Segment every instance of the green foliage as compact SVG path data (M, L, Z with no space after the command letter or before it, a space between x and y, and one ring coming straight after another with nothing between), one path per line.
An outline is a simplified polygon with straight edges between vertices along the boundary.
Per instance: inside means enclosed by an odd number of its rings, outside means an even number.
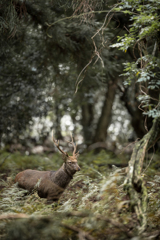
M11 38L15 36L17 25L19 20L17 15L14 3L16 4L16 2L12 3L12 1L7 1L3 0L1 1L0 16L0 37L1 35L0 42L0 46L1 50L0 55L1 58L6 50L5 48L6 48L10 39ZM6 38L8 41L5 40L5 38ZM4 39L4 37L1 36L5 36L5 37Z
M59 167L59 165L63 162L59 153L55 154L53 160L52 158L48 158L48 156L43 155L45 156L32 155L30 156L21 154L18 152L13 154L9 154L5 152L1 152L1 159L0 163L1 167L1 171L6 172L10 171L10 174L15 174L17 169L22 170L24 170L28 168L43 170L48 170L46 169L54 168L56 171ZM3 160L3 159L5 159L4 163ZM2 160L2 164L1 162Z
M125 73L120 76L125 76L125 85L130 84L135 81L139 84L140 92L138 99L142 108L143 108L144 114L150 117L155 118L159 115L159 97L155 99L155 94L152 93L155 91L159 91L160 87L159 74L159 41L160 43L159 30L160 26L159 15L160 8L159 1L143 1L143 4L136 0L130 0L126 2L122 0L118 9L114 10L129 14L130 22L131 23L127 31L128 33L118 37L118 43L112 45L111 47L116 47L125 52L129 49L129 51L133 51L134 58L137 59L131 63L124 63L124 69Z

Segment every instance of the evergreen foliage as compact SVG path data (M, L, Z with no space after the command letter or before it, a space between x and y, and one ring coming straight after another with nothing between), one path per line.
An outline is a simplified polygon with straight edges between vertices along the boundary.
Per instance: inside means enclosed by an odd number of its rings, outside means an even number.
M53 120L55 129L60 128L57 125L64 113L68 113L76 124L76 118L81 112L84 105L91 104L93 109L99 95L104 95L104 87L106 90L109 80L114 83L114 79L119 75L121 67L121 63L117 61L118 55L114 50L110 51L109 48L103 48L103 43L110 42L114 35L110 30L109 26L103 30L103 36L94 33L100 28L102 23L98 20L99 16L94 19L82 14L81 18L85 17L85 22L77 16L83 9L83 5L75 1L71 2L69 1L64 4L50 1L39 1L35 2L29 1L24 2L14 1L9 2L3 1L1 10L3 14L1 21L1 41L6 43L1 45L2 49L0 63L1 72L0 81L1 86L0 95L1 102L0 113L2 117L0 121L0 135L1 141L6 142L14 138L18 141L24 133L26 128L33 124L32 118L45 116L52 111L55 116ZM90 1L90 3L86 3L87 9L97 10L101 9L103 4ZM96 118L96 114L89 117L95 120L90 125L94 133ZM9 23L6 29L4 22ZM81 123L85 130L82 119ZM73 95L77 90L77 95ZM70 99L74 99L73 103ZM74 14L72 19L71 14ZM90 136L90 143L92 142Z
M159 28L160 27L159 14L160 9L159 5L159 1L144 1L143 4L138 1L134 0L128 1L121 1L117 9L116 7L114 11L120 11L126 14L129 14L129 18L130 24L126 34L118 37L118 43L112 45L112 47L117 47L121 50L125 52L130 48L133 53L135 59L134 62L128 63L130 62L124 63L124 69L125 73L121 74L126 78L125 83L129 84L133 81L135 81L139 87L139 94L138 98L140 105L143 110L143 114L149 117L155 118L160 116L159 105L159 91L160 87L159 74L160 65L159 58L159 45L160 41Z

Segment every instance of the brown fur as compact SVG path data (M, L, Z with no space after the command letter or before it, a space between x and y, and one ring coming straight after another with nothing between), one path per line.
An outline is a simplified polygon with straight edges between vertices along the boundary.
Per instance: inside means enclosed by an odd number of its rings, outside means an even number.
M64 162L60 169L56 171L41 171L28 169L21 172L17 174L15 178L15 182L18 182L18 186L25 189L29 190L30 192L35 189L39 192L38 193L39 197L43 198L47 198L47 201L50 202L58 200L61 195L73 177L73 176L76 172L80 170L80 168L78 165L77 161L76 156L68 156L68 153L67 156L63 156L64 160Z

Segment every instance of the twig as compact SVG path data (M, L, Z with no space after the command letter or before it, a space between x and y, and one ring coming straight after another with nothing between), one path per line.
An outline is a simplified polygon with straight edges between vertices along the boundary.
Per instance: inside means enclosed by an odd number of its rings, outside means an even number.
M99 13L108 12L108 10L105 10L101 11L92 11L84 13L77 15L76 15L72 16L74 15L60 19L50 24L46 22L45 23L48 27L46 33L47 31L47 36L50 38L52 38L52 36L48 34L48 32L49 28L56 24L57 23L62 21L71 19L76 18L78 18L84 15L92 14L95 13Z
M121 3L119 3L115 5L108 13L105 17L105 19L102 25L98 30L92 37L92 39L102 30L106 22L108 16L111 11Z
M157 46L157 41L155 41L154 48L152 54L154 57L155 55L155 54Z
M84 77L80 80L79 79L82 74L91 63L95 55L96 54L93 54L88 64L83 68L79 74L77 79L76 82L76 86L75 95L77 93L79 84L82 82Z

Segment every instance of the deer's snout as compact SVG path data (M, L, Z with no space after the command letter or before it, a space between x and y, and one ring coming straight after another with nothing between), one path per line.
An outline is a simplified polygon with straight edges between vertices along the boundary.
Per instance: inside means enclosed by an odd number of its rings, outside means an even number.
M81 169L78 165L77 171L80 171Z

